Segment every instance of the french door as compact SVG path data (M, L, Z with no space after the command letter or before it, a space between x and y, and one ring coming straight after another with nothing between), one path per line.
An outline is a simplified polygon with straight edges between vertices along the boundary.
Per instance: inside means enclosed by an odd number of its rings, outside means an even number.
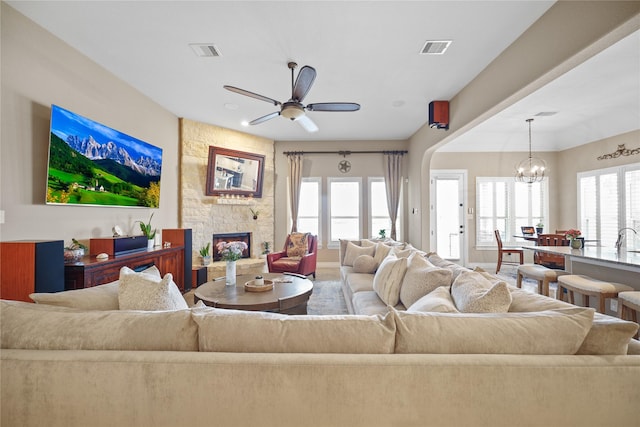
M435 251L443 258L464 265L466 260L467 252L467 242L465 224L465 200L467 176L466 171L460 170L433 170L431 174L430 187L431 201L430 206L431 213L430 248Z

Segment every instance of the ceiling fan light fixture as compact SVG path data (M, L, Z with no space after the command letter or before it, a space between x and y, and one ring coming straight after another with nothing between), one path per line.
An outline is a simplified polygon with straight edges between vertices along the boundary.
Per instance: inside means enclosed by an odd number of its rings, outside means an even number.
M539 158L532 156L531 143L531 122L534 120L530 118L526 120L529 126L529 153L528 157L520 162L516 167L516 173L515 177L516 181L531 184L537 182L541 182L544 178L546 167L546 162Z
M282 108L281 115L286 118L291 120L295 120L304 115L304 108L301 103L290 102L286 102Z

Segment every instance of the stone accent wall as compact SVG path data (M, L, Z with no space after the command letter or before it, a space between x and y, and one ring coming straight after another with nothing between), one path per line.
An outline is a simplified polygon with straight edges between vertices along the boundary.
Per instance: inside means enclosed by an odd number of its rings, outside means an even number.
M274 233L274 190L275 186L274 155L274 141L268 139L182 118L180 122L180 141L181 145L180 160L180 223L182 228L191 228L193 243L193 265L200 265L199 249L212 240L213 233L252 232L252 258L258 258L263 250L262 242L269 242L273 251ZM265 155L262 198L227 200L218 204L219 197L205 196L206 177L209 146L222 147L252 153ZM257 220L253 220L250 208L260 212Z

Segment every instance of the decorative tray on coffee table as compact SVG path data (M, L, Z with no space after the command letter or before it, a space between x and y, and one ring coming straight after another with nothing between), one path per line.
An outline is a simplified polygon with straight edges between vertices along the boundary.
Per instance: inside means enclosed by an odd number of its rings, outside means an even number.
M259 285L255 284L255 280L251 280L245 283L244 286L245 291L250 292L263 292L267 291L272 290L274 285L272 280L269 280L265 279L263 285Z

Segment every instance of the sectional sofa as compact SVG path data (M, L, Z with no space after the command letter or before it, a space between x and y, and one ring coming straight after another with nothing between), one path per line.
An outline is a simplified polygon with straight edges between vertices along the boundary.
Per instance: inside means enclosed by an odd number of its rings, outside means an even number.
M1 332L1 426L10 426L308 426L567 426L637 425L640 396L640 355L633 355L627 334L634 334L637 324L619 321L605 331L607 325L595 326L592 309L563 306L525 313L481 314L448 312L445 291L451 293L451 285L432 290L440 297L420 304L421 311L399 306L385 305L386 310L376 314L354 314L338 316L287 316L274 313L244 312L203 307L175 308L170 288L166 298L155 298L164 309L147 311L122 302L124 277L117 283L51 295L33 295L38 304L0 300ZM532 309L535 304L513 297L511 303ZM166 277L156 283L166 290ZM470 307L482 307L471 301Z

